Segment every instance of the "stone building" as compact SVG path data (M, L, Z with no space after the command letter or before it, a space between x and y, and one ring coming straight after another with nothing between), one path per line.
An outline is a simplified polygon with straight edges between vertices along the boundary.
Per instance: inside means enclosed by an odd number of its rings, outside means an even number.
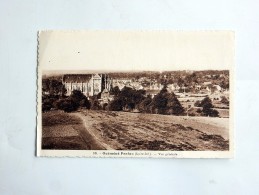
M110 91L112 80L108 75L104 74L65 74L62 79L62 81L67 91L67 95L69 95L71 94L73 90L79 90L87 97L88 97L99 94L101 92L105 89L108 91Z

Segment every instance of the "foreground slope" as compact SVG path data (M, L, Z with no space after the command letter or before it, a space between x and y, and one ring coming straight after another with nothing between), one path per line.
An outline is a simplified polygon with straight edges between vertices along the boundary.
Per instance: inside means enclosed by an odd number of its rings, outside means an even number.
M193 150L191 151L225 150L229 150L228 132L229 128L228 127L229 119L225 118L191 117L162 115L121 112L93 111L94 110L81 110L83 111L71 114L82 119L85 129L80 133L83 134L86 132L91 135L94 140L100 145L106 149L127 150L173 150L178 151Z

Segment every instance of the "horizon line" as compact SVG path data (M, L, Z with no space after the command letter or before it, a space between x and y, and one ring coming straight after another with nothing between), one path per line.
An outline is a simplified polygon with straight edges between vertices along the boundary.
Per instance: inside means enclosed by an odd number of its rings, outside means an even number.
M79 70L63 69L55 69L53 70L42 70L42 73L56 73L60 72L60 75L63 72L78 72L78 74L81 70L82 72L97 73L107 72L114 73L125 73L129 72L133 73L142 72L161 72L159 73L165 72L182 71L230 71L230 69L201 69L197 70L191 69L187 69L169 70L95 70L83 69Z

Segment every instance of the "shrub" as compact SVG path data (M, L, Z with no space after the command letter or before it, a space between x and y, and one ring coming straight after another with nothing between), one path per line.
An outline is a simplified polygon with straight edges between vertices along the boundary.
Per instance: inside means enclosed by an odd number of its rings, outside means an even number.
M199 107L196 112L199 113L203 112L202 111Z
M217 111L218 110L212 109L209 116L214 117L218 117L219 116L219 112Z
M86 97L82 99L79 104L80 106L81 107L85 108L90 109L91 105L88 99Z
M199 107L201 107L201 101L197 100L194 104L194 106Z
M204 98L200 103L200 107L204 107L205 104L209 104L212 106L210 107L214 107L212 105L212 101L211 100L208 96Z
M52 108L52 104L48 101L46 101L42 103L42 112L44 112L48 111Z
M191 116L196 116L197 114L194 110L190 110L189 112L188 110L188 115Z
M58 108L65 111L66 112L71 112L76 111L79 107L79 103L78 103L74 101L70 98L65 98L67 99L63 99L59 100L58 105L57 103Z
M138 104L137 108L138 108L140 112L149 112L150 111L149 106L149 105L152 101L152 100L151 96L147 96L149 97L146 97L143 101Z
M51 110L53 108L55 108L55 102L58 100L59 96L48 95L44 95L43 97L42 95L42 112L45 112Z
M108 104L109 103L104 103L103 106L103 110L107 110L108 106L107 108Z
M107 109L113 111L122 111L123 109L123 104L121 100L119 99L114 99L114 100L110 102L107 106Z
M214 117L218 117L219 116L219 112L216 110L211 108L213 107L211 103L209 102L208 102L204 104L203 107L202 111L203 115L208 116Z
M93 110L98 110L102 109L102 108L98 100L97 96L92 96L90 99L90 108Z

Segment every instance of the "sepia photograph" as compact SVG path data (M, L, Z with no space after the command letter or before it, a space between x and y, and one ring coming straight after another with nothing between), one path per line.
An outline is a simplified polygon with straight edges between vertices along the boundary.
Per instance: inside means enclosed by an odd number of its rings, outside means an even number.
M233 33L226 31L179 32L175 31L77 31L41 31L38 38L38 103L37 156L74 156L97 157L145 157L168 158L228 158L233 156L233 109L232 105L233 97Z

